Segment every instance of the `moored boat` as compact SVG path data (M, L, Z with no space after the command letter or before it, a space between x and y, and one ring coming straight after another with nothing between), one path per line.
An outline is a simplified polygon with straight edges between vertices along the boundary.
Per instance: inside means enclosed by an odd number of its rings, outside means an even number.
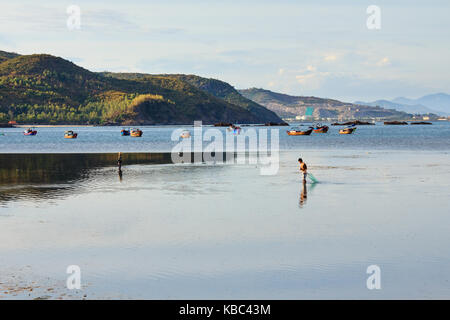
M292 136L301 135L310 135L312 133L313 129L311 126L308 130L304 131L303 131L298 128L292 128L292 129L287 131L287 134Z
M143 131L139 129L134 128L130 130L130 135L133 137L141 137L143 135Z
M352 134L356 129L356 127L349 127L347 128L346 128L339 130L339 134Z
M36 130L29 128L22 133L26 136L33 136L37 135L37 130Z
M319 124L316 124L316 126L313 131L316 133L327 133L327 132L329 128L328 126Z
M68 130L70 131L65 131L64 138L69 139L76 139L78 134L73 132L72 130Z
M122 129L121 131L121 135L124 136L130 136L130 130Z

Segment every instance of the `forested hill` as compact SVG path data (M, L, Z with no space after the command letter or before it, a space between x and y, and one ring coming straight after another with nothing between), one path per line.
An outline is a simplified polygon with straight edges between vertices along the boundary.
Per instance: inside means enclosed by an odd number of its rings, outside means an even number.
M172 75L179 79L188 82L196 87L209 93L228 102L242 107L255 114L258 114L268 121L275 122L281 122L280 119L275 112L269 110L263 106L243 96L233 87L229 84L220 80L203 78L195 75Z
M275 112L269 110L263 106L243 96L232 86L226 82L215 79L206 78L195 75L171 74L157 75L153 75L138 73L103 73L104 75L120 79L139 80L151 79L155 77L162 77L179 80L188 83L205 92L229 103L242 107L258 117L260 123L273 122L280 123L282 121Z
M14 120L20 123L53 124L189 124L196 120L201 120L206 124L221 122L246 123L262 123L276 120L282 122L278 117L274 118L272 114L264 108L260 110L232 103L198 88L194 85L178 77L161 75L143 77L134 79L106 74L95 73L80 67L67 60L49 55L19 55L0 51L0 123Z
M18 54L14 53L7 52L3 51L0 50L0 63L6 60L17 57L18 56L19 56Z

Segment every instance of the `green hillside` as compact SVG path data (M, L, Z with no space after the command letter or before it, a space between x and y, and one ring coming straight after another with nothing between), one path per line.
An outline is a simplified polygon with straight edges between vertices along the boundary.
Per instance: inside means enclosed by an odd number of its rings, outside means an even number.
M7 52L3 51L0 50L0 63L6 60L17 57L18 56L19 56L18 54L14 53Z
M273 112L253 101L244 97L233 87L229 84L220 80L204 78L199 76L193 75L172 74L162 75L152 75L136 73L103 73L104 75L120 79L135 80L150 80L156 77L161 77L180 80L193 86L205 92L229 103L243 108L249 111L255 116L257 117L259 123L275 122L279 123L283 121Z
M63 59L49 55L26 55L22 56L0 52L3 59L0 63L0 123L14 120L20 123L51 124L188 124L200 119L206 124L221 122L258 123L272 121L272 117L262 116L240 106L228 102L199 89L187 82L172 76L149 76L133 79L120 78L92 72Z
M242 107L254 114L261 115L261 122L282 122L282 120L273 112L253 101L244 97L233 87L229 84L220 80L203 78L195 75L173 75L176 77L193 85L198 88L211 94L228 102Z

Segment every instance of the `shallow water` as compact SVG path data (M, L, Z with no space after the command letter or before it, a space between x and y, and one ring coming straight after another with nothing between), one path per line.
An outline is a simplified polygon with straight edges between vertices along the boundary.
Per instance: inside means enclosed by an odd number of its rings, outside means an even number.
M258 164L239 165L231 161L224 164L200 163L172 164L164 157L145 154L125 154L121 179L114 165L115 155L0 155L2 165L0 189L0 298L83 298L228 299L367 298L448 298L450 294L450 256L447 248L450 238L450 218L448 214L450 174L449 147L438 151L384 151L369 148L365 150L321 150L281 151L279 173L269 176L261 176ZM82 290L65 290L67 265L79 265L82 272ZM300 182L296 160L300 153L319 183L306 185L306 191ZM381 290L368 290L366 268L373 263L381 267Z

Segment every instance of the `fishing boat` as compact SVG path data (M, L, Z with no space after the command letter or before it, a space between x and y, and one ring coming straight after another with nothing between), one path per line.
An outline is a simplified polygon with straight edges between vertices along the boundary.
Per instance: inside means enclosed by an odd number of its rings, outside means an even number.
M327 133L327 132L329 128L329 127L325 125L321 125L319 122L315 127L313 131L316 133Z
M354 126L350 127L349 127L339 130L339 134L352 134L357 128Z
M121 135L124 136L130 136L130 130L122 129L121 131Z
M190 132L188 131L183 131L180 135L181 138L190 138L191 136Z
M292 129L287 131L287 134L291 136L304 135L310 135L312 133L313 129L313 127L309 127L309 129L305 131L303 131L298 128L292 128Z
M26 136L33 136L37 135L37 131L33 129L29 128L22 133Z
M64 138L69 139L76 139L78 134L73 132L74 131L68 130L70 131L65 131Z
M143 133L140 129L136 129L134 128L130 130L130 135L133 137L141 137Z

